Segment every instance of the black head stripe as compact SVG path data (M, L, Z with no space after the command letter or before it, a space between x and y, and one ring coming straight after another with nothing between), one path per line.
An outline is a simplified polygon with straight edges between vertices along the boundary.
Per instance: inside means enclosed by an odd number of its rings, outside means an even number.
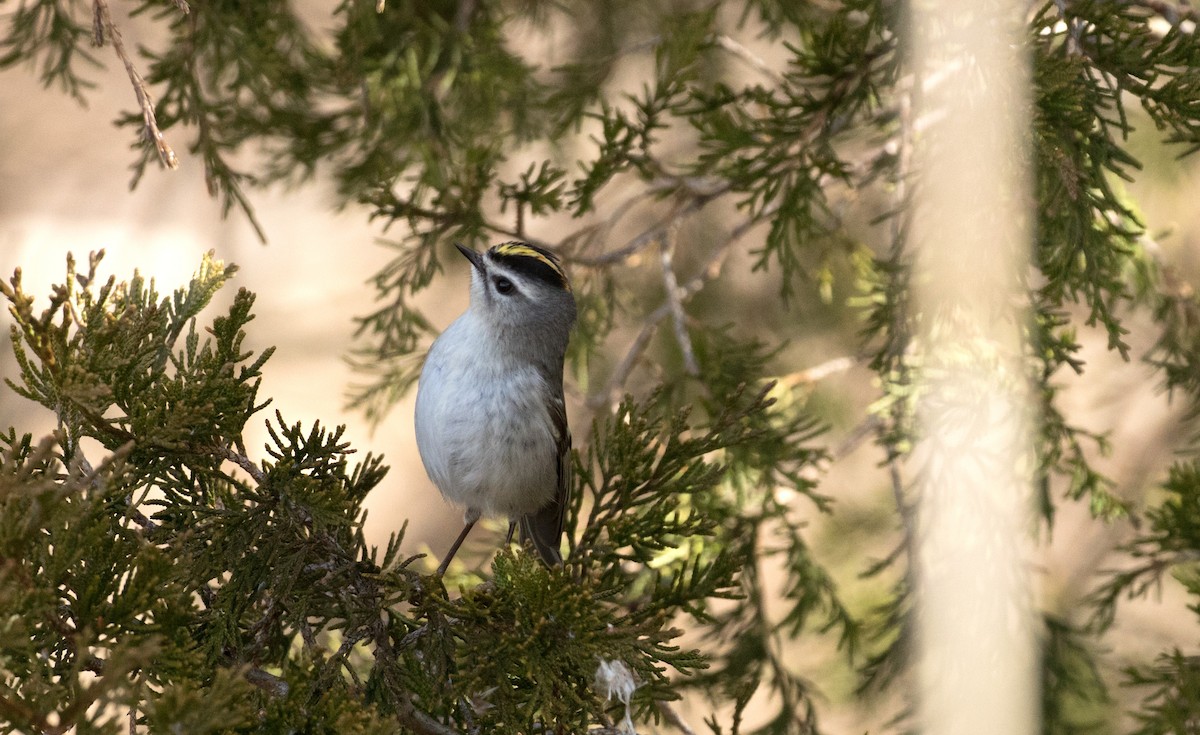
M521 242L508 242L490 248L489 254L494 261L515 272L541 281L557 288L570 291L570 285L556 255L543 248Z

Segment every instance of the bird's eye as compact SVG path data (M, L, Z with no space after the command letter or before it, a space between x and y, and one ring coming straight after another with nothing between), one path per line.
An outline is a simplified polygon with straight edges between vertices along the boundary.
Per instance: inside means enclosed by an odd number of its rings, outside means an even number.
M498 277L493 280L496 291L501 294L509 294L515 289L514 284L508 279L504 277Z

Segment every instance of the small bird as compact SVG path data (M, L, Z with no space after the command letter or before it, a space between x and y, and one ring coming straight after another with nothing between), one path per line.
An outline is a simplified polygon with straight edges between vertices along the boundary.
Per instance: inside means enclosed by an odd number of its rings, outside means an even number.
M561 563L560 543L568 500L570 438L563 396L564 355L577 312L572 289L557 257L548 250L518 241L497 245L482 254L456 243L458 250L472 263L469 308L434 341L427 355L418 384L415 413L417 447L427 473L446 499L465 506L464 527L436 572L441 577L475 523L482 515L508 517L510 541L516 525L548 565Z

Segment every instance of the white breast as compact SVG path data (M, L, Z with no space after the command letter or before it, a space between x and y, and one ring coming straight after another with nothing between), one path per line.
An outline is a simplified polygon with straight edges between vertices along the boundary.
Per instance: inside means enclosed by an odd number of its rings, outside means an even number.
M479 329L468 313L452 324L431 348L418 385L415 428L419 451L428 474L446 498L484 514L516 518L539 509L553 498L557 484L556 438L546 402L550 393L545 381L531 365L504 365L488 353L487 341L480 339Z

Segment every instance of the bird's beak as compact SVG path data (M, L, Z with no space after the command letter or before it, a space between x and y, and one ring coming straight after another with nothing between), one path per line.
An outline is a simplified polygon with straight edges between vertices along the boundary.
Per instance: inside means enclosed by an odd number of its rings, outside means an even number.
M475 251L459 243L455 243L455 247L469 260L474 268L482 275L485 269L482 256Z

